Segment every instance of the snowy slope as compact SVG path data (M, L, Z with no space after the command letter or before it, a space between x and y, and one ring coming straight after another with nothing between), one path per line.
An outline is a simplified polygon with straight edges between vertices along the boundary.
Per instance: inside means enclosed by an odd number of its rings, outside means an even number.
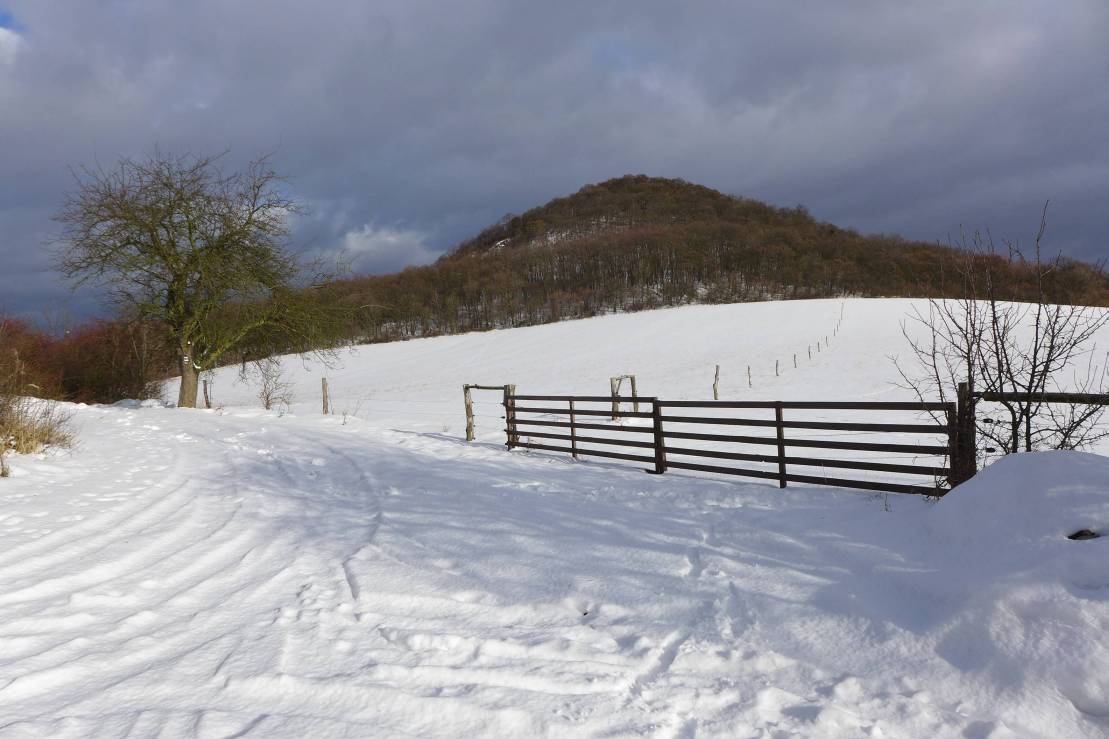
M285 357L286 377L294 384L294 412L319 413L320 377L327 375L336 412L349 411L377 426L460 434L464 429L461 384L515 384L520 394L608 394L611 376L635 373L640 395L667 398L710 398L715 364L721 365L720 395L722 399L811 399L818 393L845 399L891 399L908 396L888 383L897 377L888 355L902 349L900 321L913 302L902 300L815 300L687 307L610 316L531 327L365 346L340 352L333 368L295 357ZM214 405L259 406L256 380L240 381L238 368L223 368L211 378ZM489 440L503 439L497 393L476 394L479 431L489 432ZM176 385L167 386L167 398L176 398ZM751 367L752 387L748 388L747 367Z
M0 487L0 736L677 736L1084 737L1109 735L1109 539L1068 541L1072 527L1109 531L1109 459L1080 453L1031 455L1003 460L939 502L800 486L787 489L672 474L655 477L625 466L504 452L493 406L478 444L461 442L461 381L517 382L523 391L601 391L610 373L635 370L645 393L704 398L713 362L723 364L725 397L802 397L834 390L837 398L892 397L884 355L896 349L898 301L848 301L837 337L838 301L771 305L702 307L359 349L328 373L338 406L366 398L358 418L321 417L311 396L320 376L289 363L303 400L284 416L251 408L253 391L220 374L213 385L220 412L130 406L73 408L82 440L75 451L14 459L14 476ZM776 379L764 360L755 390L737 387L748 357L804 348L826 332L832 347Z
M927 312L927 301L896 299L839 299L693 306L608 316L530 327L363 346L340 351L329 368L309 358L284 357L284 376L293 386L293 411L301 415L320 412L320 377L328 377L335 412L350 412L376 426L461 434L464 429L461 385L467 383L492 385L515 384L520 394L608 394L610 376L635 373L640 395L672 399L711 399L715 364L721 367L719 390L721 400L914 400L912 393L896 385L902 382L891 358L899 357L910 370L913 366L901 327L914 307ZM213 405L259 407L257 378L240 379L240 368L228 367L209 374ZM488 432L488 440L503 440L498 393L477 393L478 430ZM1097 337L1095 353L1099 359L1109 346L1109 328ZM167 383L166 399L176 399L177 383Z

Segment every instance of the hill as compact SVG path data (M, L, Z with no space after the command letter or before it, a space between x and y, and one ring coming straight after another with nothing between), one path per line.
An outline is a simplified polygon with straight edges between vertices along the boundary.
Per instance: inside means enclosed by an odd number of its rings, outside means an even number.
M330 297L369 307L348 330L357 340L376 341L530 325L567 319L693 303L724 303L823 297L953 297L961 295L968 254L952 247L909 241L893 235L868 236L814 219L804 208L778 208L683 181L637 175L608 180L494 224L429 266L408 269L398 274L346 280L328 288ZM1109 277L1094 266L1062 259L1047 279L1047 290L1056 302L1109 306ZM998 277L1003 297L1019 300L1033 297L1037 280L1031 267L1018 258L977 258L973 269L992 268Z
M643 175L630 175L583 187L573 195L556 199L518 216L509 216L454 249L451 256L466 256L495 250L552 244L653 227L666 227L696 223L724 223L749 226L757 223L780 224L811 220L802 208L783 210L756 201L726 195L710 188L678 179L654 178Z

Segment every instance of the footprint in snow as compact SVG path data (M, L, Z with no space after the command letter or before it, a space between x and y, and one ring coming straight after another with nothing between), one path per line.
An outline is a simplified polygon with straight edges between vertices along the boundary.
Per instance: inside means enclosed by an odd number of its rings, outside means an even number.
M698 578L702 573L704 568L702 563L700 547L692 547L687 550L686 555L687 567L683 575L690 578Z

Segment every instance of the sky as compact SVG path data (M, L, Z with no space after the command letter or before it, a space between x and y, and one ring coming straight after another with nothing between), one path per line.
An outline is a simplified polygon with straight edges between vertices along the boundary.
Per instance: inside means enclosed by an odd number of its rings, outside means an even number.
M1109 4L1102 0L936 0L926 3L881 0L633 1L386 0L293 2L289 0L0 0L0 311L35 319L104 313L89 290L72 292L51 267L59 229L52 219L74 184L70 169L163 151L205 153L227 150L229 167L268 152L306 212L293 221L291 248L318 256L343 252L357 273L382 273L430 261L507 213L518 213L591 183L630 173L680 178L783 206L804 205L817 217L845 227L941 242L975 227L1027 245L1036 234L1041 208L1050 199L1046 249L1086 260L1109 259Z

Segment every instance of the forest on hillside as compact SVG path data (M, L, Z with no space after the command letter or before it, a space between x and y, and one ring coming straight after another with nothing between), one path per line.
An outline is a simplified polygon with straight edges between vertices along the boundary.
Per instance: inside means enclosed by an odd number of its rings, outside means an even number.
M677 180L630 176L594 185L519 216L507 217L433 264L390 275L347 280L329 286L320 299L347 301L360 308L347 333L355 340L369 342L517 326L692 303L718 303L832 297L957 297L966 294L967 271L990 271L1001 283L999 293L1012 300L1032 299L1038 277L1033 265L1016 254L971 253L959 247L907 241L897 236L867 236L815 220L802 208L777 208ZM1100 268L1060 258L1048 276L1047 293L1058 302L1109 306L1109 279Z

